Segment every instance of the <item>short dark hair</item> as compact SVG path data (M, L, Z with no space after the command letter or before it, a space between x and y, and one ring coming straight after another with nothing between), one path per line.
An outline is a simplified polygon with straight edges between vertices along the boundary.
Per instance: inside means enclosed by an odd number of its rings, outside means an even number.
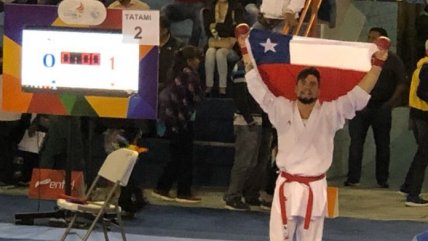
M307 67L299 72L297 76L297 81L306 79L309 75L313 75L314 76L317 78L318 84L320 84L320 72L314 67Z
M380 27L373 27L368 31L371 32L377 32L381 35L380 36L388 37L387 31L384 28Z
M170 22L168 18L166 16L162 15L160 17L160 27L163 28L168 29L169 31L170 27Z

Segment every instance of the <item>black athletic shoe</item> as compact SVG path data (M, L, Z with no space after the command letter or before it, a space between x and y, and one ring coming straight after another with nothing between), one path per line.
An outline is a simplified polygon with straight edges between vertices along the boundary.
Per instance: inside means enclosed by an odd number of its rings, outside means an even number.
M386 182L384 183L378 183L379 187L381 188L388 189L389 188L389 184Z
M409 207L417 207L428 206L428 201L423 199L418 196L414 197L415 196L408 196L406 200L405 205Z
M261 201L257 198L251 198L247 199L246 197L245 202L245 203L251 206L259 206L261 205Z
M358 182L345 181L344 184L344 186L351 187L355 187L360 186L360 183Z
M266 210L270 210L272 205L272 202L267 201L263 200L261 200L260 208Z
M230 210L241 211L248 211L250 210L250 206L242 201L240 197L237 197L226 201L226 205L225 207Z

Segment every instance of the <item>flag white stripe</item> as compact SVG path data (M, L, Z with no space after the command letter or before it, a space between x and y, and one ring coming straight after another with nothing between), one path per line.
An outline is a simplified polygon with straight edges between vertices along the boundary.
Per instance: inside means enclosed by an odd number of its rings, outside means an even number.
M370 70L371 66L370 60L372 55L377 49L376 45L369 43L351 42L313 38L294 36L290 42L290 63L292 64L325 67L359 71L366 72Z

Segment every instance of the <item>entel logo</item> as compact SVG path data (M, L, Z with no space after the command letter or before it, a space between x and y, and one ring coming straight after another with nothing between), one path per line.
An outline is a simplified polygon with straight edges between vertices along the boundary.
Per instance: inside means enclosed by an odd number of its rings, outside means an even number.
M42 185L49 185L48 188L51 189L64 189L65 184L65 180L59 181L53 181L49 178L42 180L36 182L35 184L35 188L37 188ZM72 181L71 186L72 190L74 187L75 182L73 181Z

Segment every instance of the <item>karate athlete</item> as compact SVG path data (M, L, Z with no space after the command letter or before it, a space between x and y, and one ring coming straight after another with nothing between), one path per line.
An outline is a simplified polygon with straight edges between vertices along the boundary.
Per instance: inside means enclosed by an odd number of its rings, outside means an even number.
M360 110L367 104L370 97L369 93L375 85L380 74L383 64L387 57L390 40L384 37L376 43L379 50L373 55L371 68L356 86L345 95L335 100L321 103L318 101L320 82L320 76L318 70L312 67L304 69L298 74L295 89L297 100L290 100L283 97L277 97L272 94L262 80L257 70L252 67L251 63L246 64L246 78L248 89L254 98L268 115L278 134L278 151L276 159L276 163L280 171L276 184L270 219L270 241L322 241L324 219L326 212L327 186L325 174L331 165L333 153L333 147L335 132L343 127L346 119L354 118L356 111Z

